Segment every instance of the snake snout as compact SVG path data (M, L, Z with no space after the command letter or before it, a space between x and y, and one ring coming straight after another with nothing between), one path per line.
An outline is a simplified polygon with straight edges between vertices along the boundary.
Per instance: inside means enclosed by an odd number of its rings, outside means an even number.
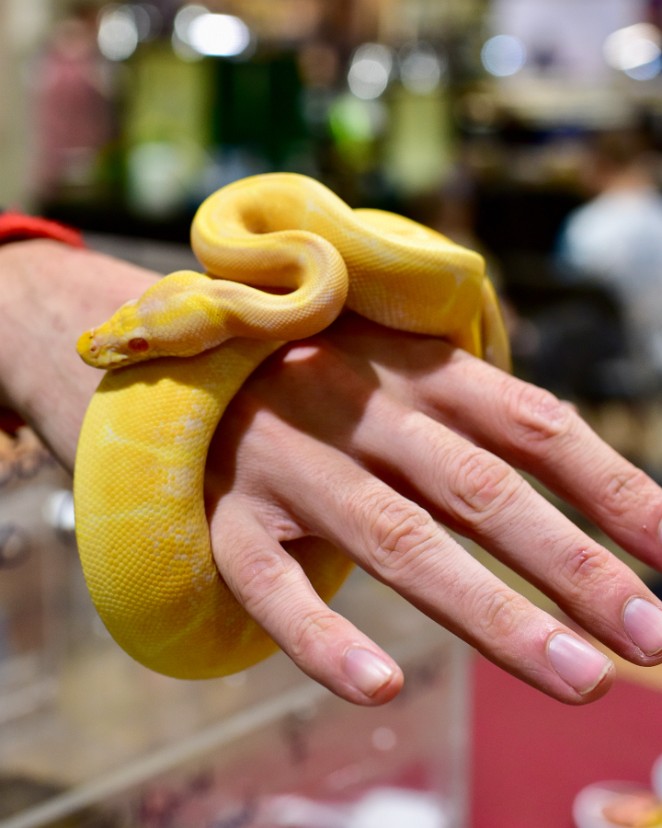
M77 342L76 348L79 355L86 363L94 365L98 351L98 345L94 337L94 332L90 330L83 333L79 338Z
M117 351L111 345L105 345L96 334L96 329L93 329L81 335L77 343L77 350L84 362L93 367L102 368L110 368L119 366L127 360L127 356Z

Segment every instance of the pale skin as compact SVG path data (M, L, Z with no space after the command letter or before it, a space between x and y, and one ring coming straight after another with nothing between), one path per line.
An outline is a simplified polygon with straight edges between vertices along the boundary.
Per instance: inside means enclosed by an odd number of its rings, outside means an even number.
M575 624L636 665L662 663L662 605L626 565L581 531L524 480L517 469L531 473L588 516L626 550L657 569L662 563L662 490L597 438L569 405L439 341L391 332L349 316L321 336L281 349L249 380L226 414L209 458L207 491L211 531L217 566L239 599L304 672L350 702L367 705L385 704L400 691L404 675L390 656L316 597L303 574L279 543L311 533L340 545L354 561L510 672L560 701L577 704L594 700L606 692L615 676L612 662L564 622L540 610L481 565L443 529L444 525L470 537L552 596ZM68 469L73 467L77 437L85 409L101 374L83 363L74 351L77 337L148 287L157 277L153 273L91 251L74 250L56 242L37 240L0 246L0 403L14 408L34 427Z

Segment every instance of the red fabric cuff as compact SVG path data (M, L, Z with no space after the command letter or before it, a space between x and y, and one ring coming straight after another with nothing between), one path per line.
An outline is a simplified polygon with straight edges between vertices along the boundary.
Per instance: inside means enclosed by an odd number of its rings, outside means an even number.
M51 220L30 216L14 211L8 211L0 214L0 244L9 242L27 240L37 238L46 238L56 240L67 244L71 246L81 248L85 247L82 235L79 231Z

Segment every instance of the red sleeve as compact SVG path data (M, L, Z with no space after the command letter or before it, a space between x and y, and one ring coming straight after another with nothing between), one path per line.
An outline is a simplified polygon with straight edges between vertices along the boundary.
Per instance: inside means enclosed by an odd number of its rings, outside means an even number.
M72 246L81 248L85 246L81 233L77 230L48 219L26 215L16 211L8 211L0 214L0 244L9 242L40 238L47 238L57 240Z

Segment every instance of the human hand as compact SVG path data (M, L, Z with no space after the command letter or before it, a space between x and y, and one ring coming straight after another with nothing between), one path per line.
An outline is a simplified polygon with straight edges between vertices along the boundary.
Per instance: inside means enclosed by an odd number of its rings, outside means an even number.
M363 704L381 704L397 694L403 678L396 664L365 636L319 601L280 542L309 534L320 535L346 550L359 564L512 673L553 696L574 703L593 700L606 691L613 676L612 664L560 621L539 610L485 569L431 518L468 535L544 590L582 627L637 664L662 662L662 620L660 605L628 567L578 529L523 480L514 468L530 472L582 511L627 550L654 566L660 566L662 494L656 485L600 441L569 406L441 342L392 332L348 316L321 337L280 350L246 384L225 415L210 457L207 490L214 550L219 569L239 598L302 669L346 699ZM80 332L106 318L121 303L141 293L157 275L90 251L73 250L55 242L33 241L0 247L0 327L10 348L0 349L0 398L19 409L70 469L73 464L77 432L100 373L80 362L73 347Z
M608 689L613 677L613 663L566 625L499 581L434 520L472 539L548 594L579 626L634 663L648 665L662 661L662 613L659 602L628 567L582 531L525 481L516 468L532 474L584 513L625 549L655 567L661 563L662 492L653 482L602 442L567 404L437 340L391 332L349 316L320 337L282 349L249 380L226 413L210 456L208 487L211 532L218 568L241 602L303 670L344 698L363 704L384 703L398 692L403 678L397 665L349 622L325 606L312 591L305 575L279 544L306 535L320 536L345 550L361 566L510 672L559 700L576 704L596 699Z

